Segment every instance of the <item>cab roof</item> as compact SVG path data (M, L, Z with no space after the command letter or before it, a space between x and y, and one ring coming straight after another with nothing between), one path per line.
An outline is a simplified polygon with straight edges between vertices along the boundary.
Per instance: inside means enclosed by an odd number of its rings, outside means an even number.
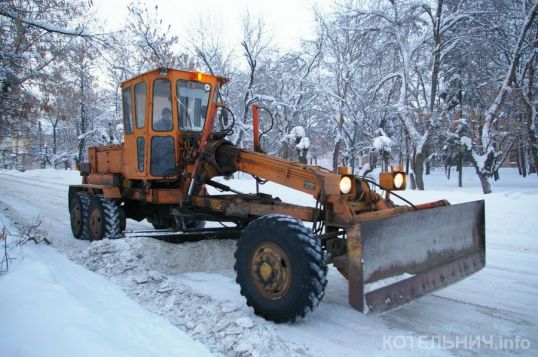
M161 67L163 68L157 68L140 74L130 78L126 80L121 83L121 87L125 86L124 85L136 80L141 77L154 74L154 75L159 74L161 75L164 72L168 74L172 73L176 75L176 76L195 77L200 73L204 76L211 77L215 78L217 82L221 85L223 85L229 82L229 78L218 76L213 75L196 71L185 71L171 68L167 68Z

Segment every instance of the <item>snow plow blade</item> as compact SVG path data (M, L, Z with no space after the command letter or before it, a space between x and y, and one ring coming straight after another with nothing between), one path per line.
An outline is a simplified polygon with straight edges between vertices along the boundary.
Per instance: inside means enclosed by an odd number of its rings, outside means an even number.
M417 210L385 218L362 221L358 222L347 231L348 254L346 260L346 272L349 282L349 302L355 308L365 313L386 311L428 293L448 286L482 269L485 265L485 231L484 200L460 204L444 206ZM335 263L340 272L342 266ZM423 207L431 207L436 206L430 204Z

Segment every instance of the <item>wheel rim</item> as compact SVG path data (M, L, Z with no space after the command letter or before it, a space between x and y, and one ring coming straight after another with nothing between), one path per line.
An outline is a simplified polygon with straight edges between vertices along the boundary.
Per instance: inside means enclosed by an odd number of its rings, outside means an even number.
M89 220L90 231L91 231L94 238L97 239L101 237L102 229L101 219L102 219L100 211L96 208L97 209L93 209L90 215Z
M82 224L82 212L80 202L76 201L75 201L72 206L71 211L71 221L73 229L76 232L80 232Z
M265 298L273 300L278 300L284 297L290 288L292 279L291 265L287 254L277 244L269 242L264 242L258 245L251 258L250 271L257 291Z

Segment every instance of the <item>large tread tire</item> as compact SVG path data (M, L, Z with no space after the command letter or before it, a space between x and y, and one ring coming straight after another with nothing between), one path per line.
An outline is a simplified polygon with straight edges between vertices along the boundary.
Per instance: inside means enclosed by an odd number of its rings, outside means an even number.
M88 212L88 218L86 221L88 228L88 234L91 241L106 239L113 239L120 238L121 234L121 223L119 207L117 202L110 199L106 199L101 195L94 195L91 199Z
M294 322L316 308L322 300L327 282L327 268L321 242L313 236L311 229L305 227L302 222L290 216L278 214L271 214L259 218L251 222L243 231L237 245L234 268L237 274L236 282L241 286L241 294L246 297L247 304L253 308L256 314L277 323ZM274 251L284 253L285 259L280 261L283 268L276 267L288 271L280 276L291 276L287 287L276 294L281 296L272 296L274 285L270 286L268 295L267 287L260 287L260 283L267 275L262 276L260 264L259 252L263 252L266 247L275 247ZM279 275L271 270L271 278ZM291 267L287 268L288 262Z
M86 222L88 215L88 211L91 198L87 192L81 191L76 193L75 193L71 200L69 209L70 213L70 219L71 227L73 235L76 239L81 239L85 240L89 239L87 227Z

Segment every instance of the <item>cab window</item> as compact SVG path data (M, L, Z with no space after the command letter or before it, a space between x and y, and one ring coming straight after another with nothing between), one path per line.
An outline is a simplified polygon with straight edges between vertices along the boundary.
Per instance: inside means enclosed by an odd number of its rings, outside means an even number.
M131 89L132 88L128 87L122 90L122 99L123 109L125 134L131 134L133 131L132 123L131 100Z
M154 81L153 88L153 105L152 126L154 131L168 131L172 130L173 126L171 106L171 87L169 79L158 79Z
M150 171L152 176L175 176L174 169L176 165L174 149L174 140L172 136L155 136L151 138L151 154Z
M134 86L135 92L135 108L136 128L141 129L139 128L144 128L145 124L146 110L146 84L147 83L143 82L138 84Z
M144 171L145 146L145 141L144 137L138 137L137 140L137 163L139 173Z
M211 88L210 84L203 83L195 81L181 80L177 80L177 91L178 97L177 104L179 124L180 129L184 131L190 131L199 132L203 130L204 125L208 110L209 100Z

